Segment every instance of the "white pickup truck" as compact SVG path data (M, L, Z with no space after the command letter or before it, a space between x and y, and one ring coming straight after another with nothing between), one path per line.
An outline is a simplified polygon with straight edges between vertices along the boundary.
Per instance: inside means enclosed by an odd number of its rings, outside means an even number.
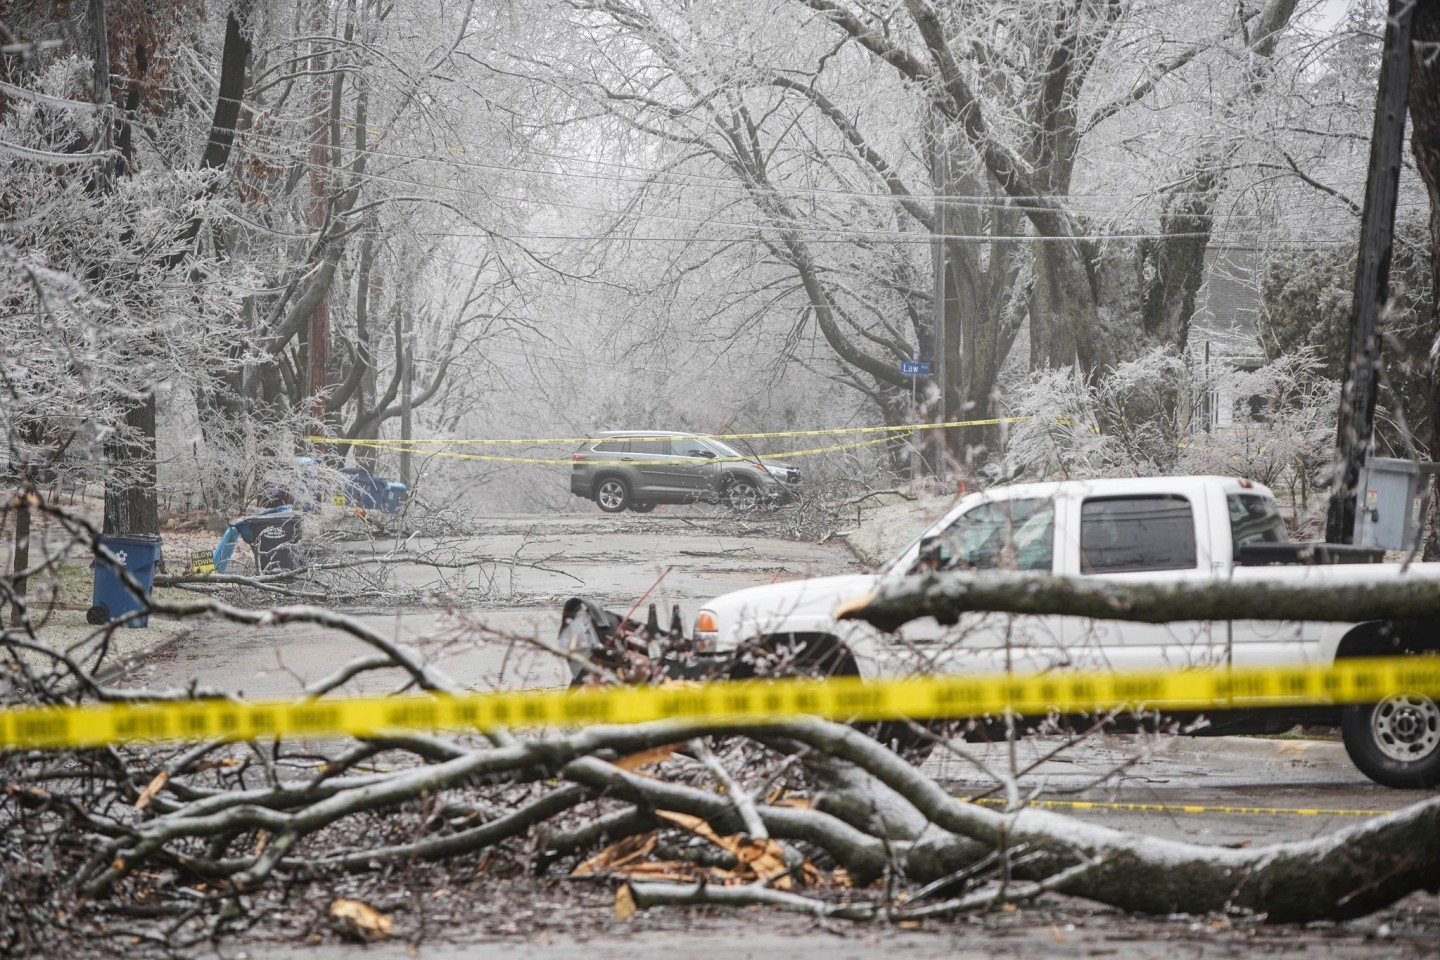
M1243 621L1145 623L992 613L970 613L948 628L927 617L885 634L861 620L835 620L835 608L921 570L1016 571L1151 582L1265 579L1316 584L1357 574L1333 563L1378 560L1375 551L1319 546L1329 564L1314 564L1313 549L1287 545L1284 523L1271 491L1261 485L1232 477L1194 476L1017 484L970 494L876 573L800 580L741 590L707 602L696 615L695 653L730 663L733 673L766 672L766 663L787 670L869 677L920 672L984 672L1104 669L1118 670L1332 663L1344 657L1440 653L1440 626L1422 623ZM1300 708L1206 715L1205 734L1264 732L1303 723L1340 725L1347 750L1359 769L1378 782L1399 788L1440 785L1440 708L1427 697L1405 695L1372 706ZM1375 565L1364 568L1365 576L1422 578L1440 583L1440 564ZM1308 553L1312 565L1276 567L1275 562L1302 563Z

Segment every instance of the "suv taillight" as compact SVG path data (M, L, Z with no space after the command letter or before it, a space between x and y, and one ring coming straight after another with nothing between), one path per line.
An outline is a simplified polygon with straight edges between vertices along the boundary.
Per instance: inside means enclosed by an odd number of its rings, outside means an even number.
M584 461L588 459L588 455L583 453L573 453L570 459L573 461Z

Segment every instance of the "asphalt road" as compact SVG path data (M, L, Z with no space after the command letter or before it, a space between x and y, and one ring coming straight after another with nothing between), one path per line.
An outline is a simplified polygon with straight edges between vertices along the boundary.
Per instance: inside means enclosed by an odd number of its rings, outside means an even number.
M478 689L561 685L568 676L566 665L531 642L554 639L561 604L568 595L585 595L622 610L647 593L665 611L676 602L691 616L699 601L732 589L780 578L822 575L859 569L840 542L819 545L726 533L683 517L662 514L642 519L589 516L492 518L483 537L461 543L409 543L416 555L433 546L449 556L483 558L479 566L460 569L404 564L398 576L437 600L429 610L385 610L380 603L354 612L386 636L417 646L460 682ZM1119 959L1245 956L1358 958L1426 956L1434 947L1426 928L1395 919L1437 910L1433 897L1386 916L1331 930L1269 933L1265 927L1231 928L1222 921L1140 920L1092 910L1028 911L915 930L826 923L770 912L649 911L622 925L609 919L608 891L596 890L596 902L566 922L517 922L451 930L443 942L371 944L365 952L375 958L613 957L628 960L714 955L812 960L874 960L902 953L908 958L1032 958L1110 956ZM1425 794L1383 789L1358 774L1334 740L1242 738L1189 739L1120 735L1101 737L1050 756L1061 743L1052 738L983 746L958 743L927 760L925 769L957 795L995 803L996 772L1022 771L1017 788L1022 797L1106 826L1203 843L1249 845L1319 836L1421 799ZM300 625L251 630L205 623L195 633L141 659L124 682L155 688L199 683L250 696L288 696L367 649L345 634ZM218 956L329 960L354 954L350 945L243 942L223 945ZM387 690L399 678L374 675L355 690ZM483 595L482 602L445 604L446 597Z
M568 680L568 666L530 640L552 643L558 631L560 610L566 598L581 595L623 612L642 599L657 603L664 623L677 602L689 621L701 601L755 583L847 572L860 567L840 541L818 544L723 533L727 523L678 514L639 518L596 515L482 518L476 522L488 532L480 538L443 542L416 539L405 542L405 553L417 559L391 568L391 573L408 587L433 598L427 610L396 610L377 605L348 611L389 638L418 647L459 683L479 689L561 685ZM146 658L127 674L126 683L157 688L184 686L192 681L249 696L287 696L368 650L352 637L305 624L243 630L227 624L203 623L190 636ZM353 555L387 551L392 544L340 543L335 549ZM375 676L357 689L375 692L394 683L396 677ZM467 560L467 567L426 565L427 555L448 565ZM479 603L453 602L450 597L484 597Z
M777 579L843 573L860 567L840 541L818 544L726 533L724 524L702 517L662 514L644 518L585 515L488 518L483 538L442 543L411 541L407 547L418 561L398 567L396 576L437 599L430 610L353 610L385 636L418 647L460 683L477 689L558 686L568 679L568 666L541 647L556 637L561 603L570 595L591 596L613 609L626 610L643 596L658 603L664 618L674 602L690 617L701 601L729 590ZM927 770L960 795L979 796L996 787L995 771L1021 770L1020 795L1112 826L1201 842L1252 843L1316 836L1419 799L1425 794L1379 788L1357 772L1335 740L1245 738L1184 739L1136 736L1109 736L1074 747L1036 765L1060 744L1054 739L1027 740L1016 747L957 744L927 761ZM203 624L193 634L141 660L125 679L132 686L179 687L194 682L251 697L289 696L368 649L349 635L301 624L248 630L224 624ZM398 674L373 674L352 686L353 692L382 692L399 682ZM483 560L472 569L441 568L417 562L426 555ZM484 591L483 603L444 606L444 598ZM355 554L377 548L352 542L342 548Z

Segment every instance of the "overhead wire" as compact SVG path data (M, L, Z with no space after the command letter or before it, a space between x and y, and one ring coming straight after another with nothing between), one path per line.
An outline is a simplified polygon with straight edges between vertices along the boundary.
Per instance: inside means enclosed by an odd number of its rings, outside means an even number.
M437 189L473 198L479 196L492 202L499 200L615 216L631 216L647 220L704 226L734 227L745 230L787 229L825 236L841 235L841 243L849 238L880 239L903 243L929 243L938 238L963 242L1053 242L1073 239L1017 234L1010 235L909 233L905 231L863 230L790 222L777 224L698 217L686 217L643 211L624 211L548 198L522 197L372 172L340 171L347 176L423 189ZM366 148L365 154L395 160L433 163L457 168L522 172L562 178L574 176L561 171L527 170ZM1027 208L1017 206L1005 197L938 197L914 194L904 200L951 203L981 210L1025 212ZM692 243L696 238L559 234L532 234L514 239L581 241L637 240ZM1131 232L1083 236L1086 240L1132 240L1214 236L1214 231L1181 233ZM1264 214L1228 214L1200 214L1192 218L1229 222L1253 220L1259 223L1274 223L1274 218ZM892 194L846 192L833 195L870 202L900 203L902 199ZM1066 204L1075 214L1086 215L1084 207L1075 208L1074 201L1122 195L1114 194L1079 194L1050 198ZM271 133L246 133L269 141L309 149L310 141ZM279 153L272 155L291 163L333 169L327 164L318 164L299 154ZM1267 242L1311 244L1349 242L1338 240L1267 238ZM797 198L814 191L761 191L761 193ZM747 196L757 191L742 184L731 184L728 189ZM426 235L481 239L486 235L430 233ZM342 145L342 151L350 155L358 153L352 145ZM1401 206L1420 206L1419 201L1406 202ZM1314 227L1310 222L1296 227Z

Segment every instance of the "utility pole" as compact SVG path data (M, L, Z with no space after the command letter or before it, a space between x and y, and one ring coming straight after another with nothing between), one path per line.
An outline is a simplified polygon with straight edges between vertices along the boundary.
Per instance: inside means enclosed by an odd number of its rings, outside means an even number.
M1327 516L1326 541L1332 543L1353 543L1360 471L1371 449L1378 381L1379 318L1389 296L1389 276L1393 239L1393 230L1411 71L1411 38L1416 0L1390 0L1386 25L1353 298L1347 380L1341 394L1336 445L1336 462Z
M397 363L401 364L402 377L401 388L401 425L400 480L409 490L413 490L415 483L413 475L412 455L413 423L412 410L413 378L414 364L411 344L413 336L411 315L407 312L404 324L405 337L403 349L397 357Z
M937 116L934 123L934 159L935 177L934 220L936 235L934 246L934 330L937 379L939 386L939 399L936 423L947 423L947 351L945 298L946 288L946 207L944 199L948 175L944 138L944 120ZM944 429L936 429L934 474L942 480L947 475L948 446Z

